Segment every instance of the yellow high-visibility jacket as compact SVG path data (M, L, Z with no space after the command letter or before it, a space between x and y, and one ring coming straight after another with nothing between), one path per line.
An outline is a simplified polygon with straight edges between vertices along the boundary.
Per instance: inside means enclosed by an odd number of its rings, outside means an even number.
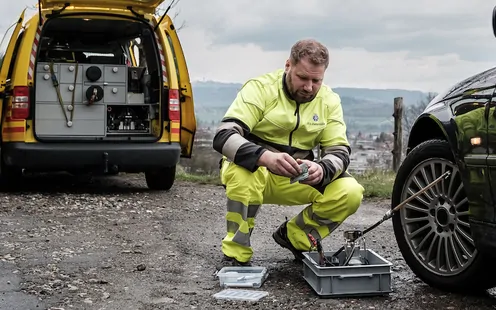
M268 150L279 152L285 152L296 158L314 159L312 149L320 144L322 157L318 162L322 165L324 172L323 182L319 185L326 185L347 170L349 163L350 147L347 137L340 97L328 85L323 84L316 97L310 102L299 104L292 100L286 91L285 74L283 70L278 70L249 80L245 83L228 109L214 137L213 146L216 151L235 163L253 172L258 168L257 162L262 153Z

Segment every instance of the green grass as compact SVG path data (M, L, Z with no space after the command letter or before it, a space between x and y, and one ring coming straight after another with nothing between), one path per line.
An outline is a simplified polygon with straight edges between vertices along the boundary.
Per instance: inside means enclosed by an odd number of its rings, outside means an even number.
M379 198L390 199L395 177L395 173L390 171L369 171L363 175L359 175L355 176L358 182L364 187L365 191L364 196L368 198Z
M357 180L365 189L364 197L368 198L373 198L390 199L395 176L394 172L375 171L371 171L363 175L359 175L355 176ZM204 175L189 174L180 169L179 169L176 175L177 176L177 180L182 181L192 182L200 184L221 185L218 174L202 174Z
M182 181L192 182L202 184L206 184L221 185L220 180L218 175L207 175L209 174L202 175L190 174L183 172L178 172L176 175L176 179Z

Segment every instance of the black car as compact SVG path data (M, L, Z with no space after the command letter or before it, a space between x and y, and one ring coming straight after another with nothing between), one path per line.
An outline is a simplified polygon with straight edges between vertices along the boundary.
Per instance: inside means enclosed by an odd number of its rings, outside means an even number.
M440 182L425 193L412 201L393 216L394 234L400 250L406 262L412 271L427 284L447 291L462 292L488 289L496 286L496 210L496 67L471 77L457 84L445 92L436 96L417 119L409 134L407 154L397 173L392 196L392 208L397 205L443 174L447 170L452 172L449 178ZM496 37L496 7L493 13L493 30Z

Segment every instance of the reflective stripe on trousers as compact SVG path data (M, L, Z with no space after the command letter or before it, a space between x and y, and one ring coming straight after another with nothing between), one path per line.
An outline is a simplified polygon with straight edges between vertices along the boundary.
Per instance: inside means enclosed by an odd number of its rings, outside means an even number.
M307 251L311 248L307 234L311 233L316 239L323 239L335 230L347 217L356 212L363 198L364 188L352 177L346 177L338 178L326 187L322 192L311 186L297 183L290 184L288 178L275 175L269 172L265 167L261 167L253 173L231 162L224 160L221 167L221 181L226 186L227 206L226 219L227 223L227 232L222 242L222 250L225 255L236 258L239 262L245 262L250 260L253 254L250 238L255 226L255 219L262 204L271 204L291 206L310 204L289 221L287 225L289 239L296 249Z

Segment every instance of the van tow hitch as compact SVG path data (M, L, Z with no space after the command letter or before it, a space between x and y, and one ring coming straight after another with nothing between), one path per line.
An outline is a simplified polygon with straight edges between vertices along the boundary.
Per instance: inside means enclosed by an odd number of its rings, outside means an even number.
M388 210L379 221L362 231L349 231L345 232L347 244L343 246L330 256L327 257L323 254L322 247L319 242L313 236L309 235L310 240L319 252L319 266L339 266L339 262L338 255L348 247L352 245L351 253L346 253L347 256L344 262L345 265L349 263L351 257L355 251L355 245L364 235L377 227L385 221L389 219L399 210L413 200L441 181L448 178L451 174L451 171L447 171L439 177L414 194L409 197L392 209Z

